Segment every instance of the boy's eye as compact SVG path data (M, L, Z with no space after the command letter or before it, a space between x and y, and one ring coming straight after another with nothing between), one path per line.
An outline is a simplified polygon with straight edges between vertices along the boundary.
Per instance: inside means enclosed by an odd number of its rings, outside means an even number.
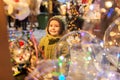
M51 24L49 27L53 27Z
M60 26L54 25L50 25L50 27L58 27Z
M54 27L58 27L60 26L56 26Z

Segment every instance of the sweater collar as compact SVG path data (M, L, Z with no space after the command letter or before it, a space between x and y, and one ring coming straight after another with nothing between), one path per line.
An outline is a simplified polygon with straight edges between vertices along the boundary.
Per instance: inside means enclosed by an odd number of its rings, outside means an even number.
M61 36L53 36L49 34L47 34L47 36L50 40L51 39L61 38Z

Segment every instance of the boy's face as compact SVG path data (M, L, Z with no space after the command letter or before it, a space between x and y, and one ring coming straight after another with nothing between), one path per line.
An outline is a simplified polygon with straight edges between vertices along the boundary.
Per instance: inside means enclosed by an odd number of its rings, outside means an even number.
M51 22L50 20L49 29L48 28L50 35L54 36L58 36L60 31L60 25L58 21L54 20L52 20Z

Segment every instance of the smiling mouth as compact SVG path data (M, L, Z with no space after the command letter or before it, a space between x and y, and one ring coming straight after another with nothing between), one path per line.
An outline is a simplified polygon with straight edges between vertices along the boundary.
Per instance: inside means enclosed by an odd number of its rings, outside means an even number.
M57 31L51 31L49 32L55 33Z

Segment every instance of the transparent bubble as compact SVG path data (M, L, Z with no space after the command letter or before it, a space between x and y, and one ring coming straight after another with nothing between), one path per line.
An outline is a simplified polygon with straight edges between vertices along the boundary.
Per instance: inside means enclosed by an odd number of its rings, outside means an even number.
M108 58L108 59L114 67L117 67L115 69L120 67L120 60L119 62L120 54L120 49L119 51L120 43L120 17L118 18L112 23L111 22L111 26L110 24L109 26L105 32L104 39L104 46L108 52L107 54Z
M40 60L37 64L36 68L29 73L25 78L25 80L58 80L58 78L59 72L58 74L56 70L58 62L57 60Z
M113 71L108 71L104 73L99 73L98 76L93 80L120 80L120 73Z
M23 31L9 30L9 48L12 62L15 63L20 64L27 63L29 61L30 57L34 52L33 48L33 44L31 40L30 40L28 35L30 35L29 31Z
M118 47L113 46L113 47L108 48L107 50L108 54L107 52L107 58L110 62L113 69L114 70L120 70L120 48Z
M16 62L14 63L21 64L25 63L29 61L30 57L32 54L32 49L27 42L28 41L26 41L23 39L17 39L15 40L10 42L9 45L10 43L9 48L11 57L13 60L14 61Z
M115 46L120 46L120 18L116 19L113 23L112 22L110 26L109 24L109 26L105 32L104 39L104 44L105 42L104 46L106 47Z
M59 68L58 69L60 73L65 75L67 80L93 80L94 76L95 77L97 73L97 71L94 65L93 66L93 61L96 55L102 48L100 46L100 42L96 37L89 33L85 31L74 31L72 32L71 32L67 34L61 39L57 45L56 50L56 52L58 60L58 64Z
M99 72L105 72L110 70L110 62L107 58L108 56L107 55L107 51L103 49L99 52L98 53L95 57L93 62L95 67L98 71Z

